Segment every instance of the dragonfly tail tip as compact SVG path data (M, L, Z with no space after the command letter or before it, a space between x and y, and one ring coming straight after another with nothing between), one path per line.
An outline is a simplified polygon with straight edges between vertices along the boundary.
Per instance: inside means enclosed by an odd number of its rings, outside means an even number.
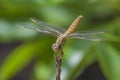
M83 16L81 15L78 16L81 18L83 18Z

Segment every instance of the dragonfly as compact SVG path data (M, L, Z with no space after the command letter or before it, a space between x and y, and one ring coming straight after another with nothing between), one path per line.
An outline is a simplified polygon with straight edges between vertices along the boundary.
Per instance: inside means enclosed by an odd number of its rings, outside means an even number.
M97 32L87 31L75 32L76 27L77 29L78 24L81 20L83 17L82 15L79 15L73 22L67 30L63 29L56 28L53 26L44 22L38 20L34 18L29 19L38 26L31 27L29 26L19 25L25 28L31 29L39 32L45 33L56 36L57 38L56 42L52 45L52 48L55 53L54 55L56 63L56 80L60 80L61 69L62 57L64 53L63 53L62 49L68 38L73 38L85 40L100 41L104 40L103 38L95 37L90 35L98 34L102 34L107 32L105 31Z
M90 36L93 34L100 34L107 33L105 31L97 32L90 31L86 31L74 32L77 27L79 22L80 22L83 17L82 15L79 15L73 22L67 30L63 29L59 28L61 29L57 28L55 28L55 26L48 24L39 20L34 18L30 18L30 19L33 23L37 24L37 27L31 27L22 25L22 27L34 30L40 32L45 33L56 36L57 38L56 42L52 45L53 50L54 52L58 52L62 51L62 47L63 47L68 38L73 38L85 40L99 41L103 41L105 39L102 38Z

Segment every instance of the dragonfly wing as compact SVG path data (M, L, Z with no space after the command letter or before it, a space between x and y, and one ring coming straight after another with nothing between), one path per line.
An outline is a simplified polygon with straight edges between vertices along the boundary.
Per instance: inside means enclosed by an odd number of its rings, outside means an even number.
M71 35L67 37L74 38L84 40L99 41L104 41L106 39L98 37L89 35Z
M82 32L77 32L70 35L74 35L72 36L76 35L74 36L84 35L88 35L93 34L91 35L96 34L104 34L108 32L109 31L102 31L98 32L88 31L80 31Z
M38 32L46 33L51 35L58 36L58 35L50 32L50 31L43 29L33 27L29 26L25 26L21 24L17 26L23 27L29 29L34 30Z
M34 18L30 18L30 20L38 25L39 27L44 26L42 28L46 29L47 30L48 30L53 33L58 34L58 35L64 33L62 32L66 30L65 29L56 27L57 26L53 26L44 22L41 21Z

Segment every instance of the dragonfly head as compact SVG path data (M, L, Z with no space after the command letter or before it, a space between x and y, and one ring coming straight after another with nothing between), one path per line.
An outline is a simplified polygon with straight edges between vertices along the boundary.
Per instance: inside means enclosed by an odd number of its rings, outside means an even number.
M59 45L55 43L52 45L52 46L53 51L56 52L60 52L58 51L62 50L60 45Z
M52 46L54 52L61 52L62 51L62 47L63 47L66 41L66 37L62 35L60 35L57 39L56 41Z

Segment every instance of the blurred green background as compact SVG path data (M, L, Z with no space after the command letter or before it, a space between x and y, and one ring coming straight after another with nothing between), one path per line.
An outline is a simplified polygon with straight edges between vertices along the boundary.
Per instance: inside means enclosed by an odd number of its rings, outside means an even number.
M52 44L56 41L56 37L50 36L46 34L35 32L37 31L30 30L17 26L18 23L27 24L31 24L29 18L36 18L40 20L51 24L60 26L66 28L70 27L69 26L75 18L79 15L83 15L84 17L81 22L77 28L77 31L108 31L110 32L103 35L102 36L107 40L105 41L98 42L79 40L73 39L69 39L63 49L64 49L64 56L63 60L61 80L116 80L120 80L120 0L0 0L0 80L55 80L55 65L54 58L53 54L54 54L51 48ZM93 72L97 71L95 66L92 70L88 70L88 71L84 76L83 74L89 66L91 66L94 64L98 66L100 70L95 74ZM101 77L97 77L100 72Z

